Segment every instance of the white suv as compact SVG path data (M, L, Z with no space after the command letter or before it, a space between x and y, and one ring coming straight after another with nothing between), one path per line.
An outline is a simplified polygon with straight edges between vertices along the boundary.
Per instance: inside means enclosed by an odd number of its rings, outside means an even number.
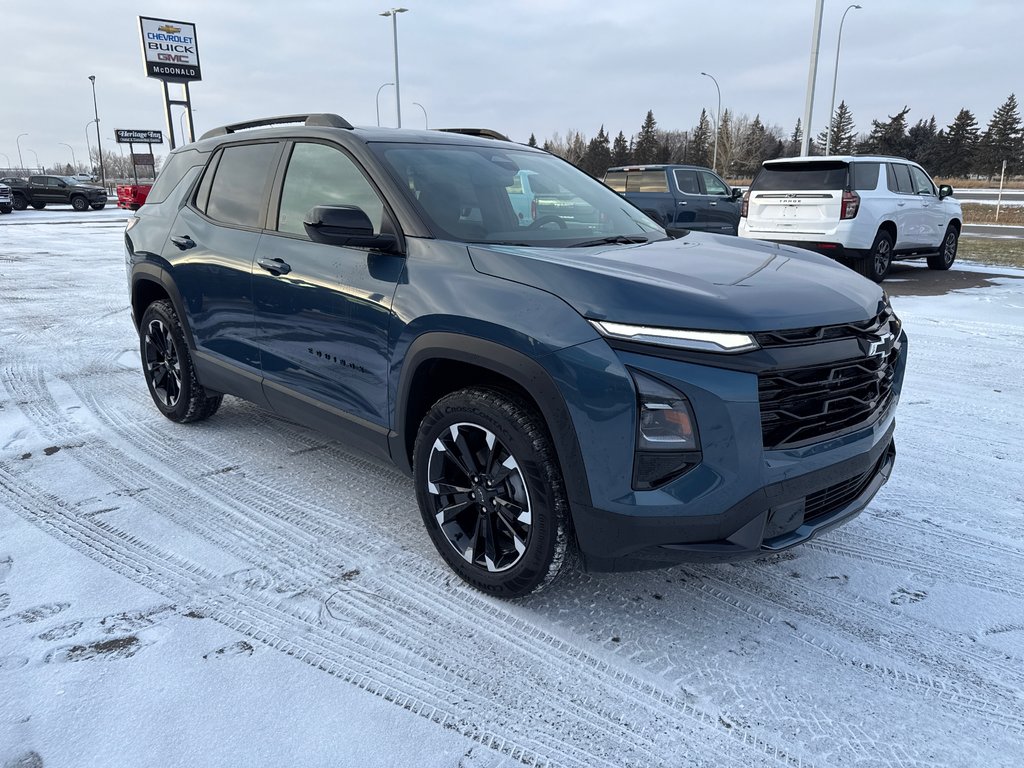
M955 260L962 223L961 204L953 198L951 186L937 186L920 166L903 158L872 156L831 156L794 158L766 161L743 198L738 236L766 240L809 249L840 260L878 283L887 276L893 259L926 257L930 269L948 270Z

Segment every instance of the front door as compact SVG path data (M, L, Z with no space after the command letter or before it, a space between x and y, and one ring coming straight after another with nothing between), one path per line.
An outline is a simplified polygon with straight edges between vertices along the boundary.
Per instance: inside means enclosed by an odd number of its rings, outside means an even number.
M316 205L356 205L368 215L377 234L388 219L382 199L352 158L333 144L303 141L293 145L281 189L276 217L272 211L266 232L257 247L253 283L265 395L273 407L281 413L308 422L312 416L344 428L346 421L379 430L387 426L388 330L393 297L404 268L404 257L361 249L314 243L308 237L302 224L307 213Z

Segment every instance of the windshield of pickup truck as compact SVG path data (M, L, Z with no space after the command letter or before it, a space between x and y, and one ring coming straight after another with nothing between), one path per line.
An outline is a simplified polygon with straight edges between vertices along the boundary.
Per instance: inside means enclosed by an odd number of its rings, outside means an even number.
M505 145L490 147L453 145L379 144L370 145L400 182L436 237L467 242L563 247L644 242L668 237L657 223L590 176L557 157L542 152L509 150Z

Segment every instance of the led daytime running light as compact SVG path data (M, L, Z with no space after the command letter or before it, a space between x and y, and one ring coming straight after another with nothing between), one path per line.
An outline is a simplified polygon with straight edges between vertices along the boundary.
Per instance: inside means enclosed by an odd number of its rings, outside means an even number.
M750 335L739 333L674 329L633 325L603 321L591 320L592 325L604 336L628 341L695 350L735 354L760 348L758 344Z

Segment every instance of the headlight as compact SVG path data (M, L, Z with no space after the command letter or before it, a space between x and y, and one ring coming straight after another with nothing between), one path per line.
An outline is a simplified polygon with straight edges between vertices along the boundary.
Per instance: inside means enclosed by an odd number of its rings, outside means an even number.
M604 336L615 339L700 351L734 354L753 350L760 347L750 335L741 333L664 328L634 325L604 321L590 320L591 324Z
M691 406L685 395L652 377L630 369L638 393L638 421L633 479L633 487L639 490L652 489L677 477L701 462L700 444L696 423Z

